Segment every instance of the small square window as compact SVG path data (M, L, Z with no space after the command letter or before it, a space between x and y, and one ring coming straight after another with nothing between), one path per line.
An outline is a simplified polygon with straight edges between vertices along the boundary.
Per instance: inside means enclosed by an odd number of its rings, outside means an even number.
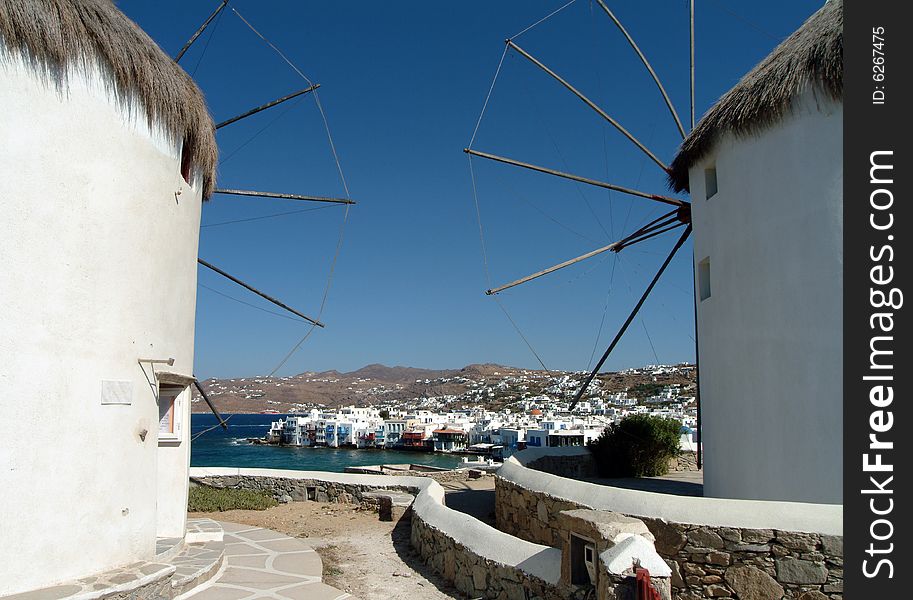
M701 301L705 300L711 296L710 271L710 260L708 256L698 264L698 286Z
M707 168L704 172L705 176L705 199L709 199L716 195L718 190L717 181L717 174L715 166Z

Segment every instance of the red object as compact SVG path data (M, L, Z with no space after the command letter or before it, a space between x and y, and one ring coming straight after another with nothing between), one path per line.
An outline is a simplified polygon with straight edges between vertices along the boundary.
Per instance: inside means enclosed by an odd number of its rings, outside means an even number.
M635 569L636 581L636 600L662 600L660 594L652 584L649 573L647 569L639 567Z

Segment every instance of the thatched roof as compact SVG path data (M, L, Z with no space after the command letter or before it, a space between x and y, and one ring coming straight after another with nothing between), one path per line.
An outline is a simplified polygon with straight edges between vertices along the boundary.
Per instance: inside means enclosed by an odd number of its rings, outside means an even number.
M150 127L159 126L189 152L191 165L203 178L203 199L210 197L214 186L217 151L212 121L202 94L190 76L162 51L148 35L114 6L112 0L0 0L0 59L3 46L8 51L18 52L37 72L60 86L65 85L68 69L84 70L93 62L108 72L113 93L126 107L135 99L142 107Z
M791 111L794 97L808 89L819 91L838 101L843 98L843 0L830 0L809 18L803 25L746 75L707 112L682 144L670 167L669 182L674 191L688 190L688 169L710 152L719 138L727 133L743 136L756 133L778 122Z

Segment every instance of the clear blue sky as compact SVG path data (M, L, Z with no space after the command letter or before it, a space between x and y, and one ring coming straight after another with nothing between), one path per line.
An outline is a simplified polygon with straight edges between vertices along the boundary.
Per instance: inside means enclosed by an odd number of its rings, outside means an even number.
M480 361L538 368L538 362L493 299L488 296L467 158L464 154L503 48L503 41L565 3L560 0L428 2L295 2L233 0L232 5L321 87L320 94L355 206L351 209L332 287L322 318L328 327L316 330L278 373L333 369L348 371L370 363L449 369ZM492 284L503 283L609 243L658 214L663 205L493 163L473 159ZM668 193L662 172L590 109L519 55L509 53L473 147L651 192ZM503 305L549 368L582 370L599 357L674 242L675 232L616 255L610 253L500 295ZM217 196L204 206L199 255L310 315L317 315L344 212L337 206L275 218L224 224L230 221L322 206L277 200ZM591 0L581 0L515 40L567 79L628 128L667 163L681 138L653 83L612 23ZM219 186L331 196L344 194L313 98L306 97L220 130ZM233 301L221 293L268 310L279 310L215 275L201 269L197 308L195 370L199 377L268 374L309 327ZM758 2L697 1L697 117L821 4L821 0ZM307 85L233 13L226 11L181 61L202 88L217 122ZM690 243L683 249L604 368L612 370L649 363L694 360ZM688 118L688 6L685 0L610 2L665 83L683 120ZM218 2L120 0L119 6L173 56Z

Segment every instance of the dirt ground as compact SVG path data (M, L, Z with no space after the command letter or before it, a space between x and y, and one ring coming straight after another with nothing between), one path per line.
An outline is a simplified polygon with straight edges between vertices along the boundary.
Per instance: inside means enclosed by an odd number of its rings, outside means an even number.
M379 521L377 513L360 510L354 505L293 502L262 511L236 510L213 513L190 513L191 518L203 517L267 528L303 539L319 553L323 561L323 579L327 584L350 593L360 600L421 599L435 600L454 599L465 600L466 596L454 589L426 566L410 545L410 524L405 521L398 524ZM444 485L453 500L466 498L467 483L456 482ZM482 512L482 516L488 516L477 501L453 503L468 505L452 507L465 512ZM493 488L493 480L483 483L472 482L472 488Z

